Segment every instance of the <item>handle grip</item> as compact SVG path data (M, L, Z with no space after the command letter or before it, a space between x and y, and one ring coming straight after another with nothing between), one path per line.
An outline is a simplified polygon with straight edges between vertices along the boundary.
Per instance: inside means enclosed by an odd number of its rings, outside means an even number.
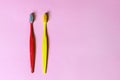
M47 42L47 26L46 28L47 24L45 22L44 25L44 30L43 34L42 47L42 62L43 72L45 75L47 68L47 54L48 56L47 51L48 53L47 49L48 51L47 47L48 49L47 45L48 47Z
M32 74L34 71L35 59L35 40L33 28L33 23L30 23L30 58L31 70Z

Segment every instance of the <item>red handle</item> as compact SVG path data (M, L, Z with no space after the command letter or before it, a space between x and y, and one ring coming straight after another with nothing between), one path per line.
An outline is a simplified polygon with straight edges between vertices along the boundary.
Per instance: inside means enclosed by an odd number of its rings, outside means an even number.
M31 70L32 74L34 71L35 59L35 40L33 28L33 23L30 23L30 58Z

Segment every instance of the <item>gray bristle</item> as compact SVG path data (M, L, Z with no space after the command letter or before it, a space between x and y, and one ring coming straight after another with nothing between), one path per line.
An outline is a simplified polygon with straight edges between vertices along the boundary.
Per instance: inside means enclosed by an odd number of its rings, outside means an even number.
M32 12L30 15L30 17L29 21L32 23L34 21L34 17Z

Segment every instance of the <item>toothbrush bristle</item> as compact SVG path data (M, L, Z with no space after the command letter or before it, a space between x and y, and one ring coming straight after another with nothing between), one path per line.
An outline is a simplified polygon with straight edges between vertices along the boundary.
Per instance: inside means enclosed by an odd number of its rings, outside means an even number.
M31 24L34 20L34 16L32 12L30 15L30 19L29 20Z
M48 20L48 16L46 12L43 16L43 22L47 22Z

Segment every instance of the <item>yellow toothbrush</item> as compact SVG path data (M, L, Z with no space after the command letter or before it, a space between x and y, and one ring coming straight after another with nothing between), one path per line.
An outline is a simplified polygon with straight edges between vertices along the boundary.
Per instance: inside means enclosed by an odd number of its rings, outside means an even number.
M46 12L43 16L43 31L44 29L43 33L42 44L42 69L44 74L46 74L47 68L47 59L48 53L48 49L47 36L47 26L48 16Z

